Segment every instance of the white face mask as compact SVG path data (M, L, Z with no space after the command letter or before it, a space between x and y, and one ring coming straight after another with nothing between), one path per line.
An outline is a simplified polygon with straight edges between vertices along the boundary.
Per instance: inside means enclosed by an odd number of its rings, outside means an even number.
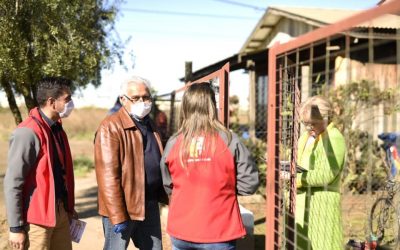
M73 100L70 100L69 102L64 105L64 109L63 111L59 113L60 118L65 118L69 116L74 108L74 105Z
M130 114L136 117L141 119L150 113L152 107L152 103L145 103L140 101L140 102L135 103L131 105L131 110Z

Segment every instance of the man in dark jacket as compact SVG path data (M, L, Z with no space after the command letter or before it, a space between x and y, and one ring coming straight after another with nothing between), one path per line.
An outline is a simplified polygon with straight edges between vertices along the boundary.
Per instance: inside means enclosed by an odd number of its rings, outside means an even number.
M71 239L69 229L69 218L76 215L74 208L74 183L72 159L67 137L61 125L61 118L67 117L71 112L74 106L71 96L71 81L63 78L45 78L38 85L36 100L40 106L31 110L28 117L16 129L11 136L8 157L8 166L4 180L4 189L8 223L10 227L9 242L13 249L24 249L29 245L29 249L72 249Z
M106 117L101 123L96 133L95 144L95 167L98 186L98 205L99 213L102 217L105 239L104 249L117 250L127 248L130 238L134 243L138 249L162 249L161 232L159 208L159 201L167 202L167 197L162 187L162 180L159 166L162 150L161 140L153 122L148 115L151 111L152 101L147 80L139 77L133 77L122 84L120 98L122 106L118 111Z

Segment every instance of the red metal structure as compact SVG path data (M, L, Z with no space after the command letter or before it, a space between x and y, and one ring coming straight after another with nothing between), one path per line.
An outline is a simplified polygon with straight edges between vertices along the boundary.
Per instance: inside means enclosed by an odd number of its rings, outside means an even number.
M229 103L229 61L219 69L205 76L198 79L192 79L192 81L188 82L182 87L175 90L170 93L157 96L157 104L165 101L169 103L169 113L168 111L169 123L168 134L171 135L175 133L177 128L178 122L176 112L179 108L181 98L186 88L192 84L203 82L210 82L214 88L217 96L217 104L219 119L227 128L229 125L229 111L228 107Z
M311 65L311 77L312 81L322 76L325 84L331 84L335 69L332 65L335 57L342 55L348 59L357 50L361 51L358 55L365 49L364 55L371 64L377 56L373 54L381 40L375 40L371 38L373 32L371 28L367 28L366 47L352 48L349 42L355 32L359 32L360 24L367 24L372 20L388 13L398 14L400 10L400 1L391 1L378 6L331 25L315 30L283 44L277 44L268 51L268 109L267 125L268 130L267 137L267 167L266 195L267 199L266 210L266 238L265 249L269 250L285 248L296 249L296 243L294 235L295 231L293 216L296 206L295 196L296 188L294 180L297 150L295 145L299 135L300 129L298 110L301 99L301 65L307 64ZM287 221L282 216L282 183L279 177L279 164L281 160L289 160L291 164L291 175L289 214ZM339 43L344 49L337 52L330 50ZM289 153L282 150L283 144L292 149ZM317 62L323 67L318 70L312 68ZM322 53L318 54L318 46L323 47ZM284 247L281 242L285 242Z
M189 84L203 82L209 82L213 84L218 90L218 109L219 119L228 129L229 123L229 112L228 108L229 104L229 62L228 62L218 70L208 75L201 78L192 80L192 83L187 83Z

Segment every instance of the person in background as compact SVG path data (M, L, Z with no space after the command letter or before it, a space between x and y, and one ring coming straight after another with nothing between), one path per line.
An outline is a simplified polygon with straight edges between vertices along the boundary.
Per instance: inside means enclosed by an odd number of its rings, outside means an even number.
M163 189L159 164L163 150L161 140L153 122L149 117L152 105L149 82L141 77L134 76L123 83L121 87L120 101L122 106L118 111L106 117L101 123L96 132L94 150L96 175L98 186L98 212L102 216L103 228L105 238L104 249L115 250L126 249L131 238L136 247L142 250L152 249L161 250L162 248L159 202L168 203L168 198Z
M160 110L158 106L159 105L154 105L155 109L154 116L155 124L157 128L160 135L163 146L165 146L165 145L169 138L168 127L168 120L167 116L164 111Z
M400 179L398 173L400 169L400 132L385 132L387 133L382 133L378 135L378 138L382 140L383 142L384 143L380 146L385 150L386 154L386 161L388 164L390 176L388 177L392 180L396 179Z
M297 233L297 243L296 247L299 249L320 249L331 250L343 249L343 236L341 216L341 195L340 191L341 183L341 177L345 162L346 149L345 140L341 133L332 122L333 111L332 106L328 100L321 96L313 96L305 101L302 105L300 111L300 118L306 130L299 139L298 144L298 155L297 164L308 171L297 173L296 178L297 189L295 218Z
M171 197L169 208L167 227L167 232L170 236L174 250L193 249L236 249L236 239L243 237L246 233L242 222L237 199L237 195L249 195L255 192L259 183L258 170L248 150L240 141L237 135L225 128L222 123L218 121L216 105L215 94L209 83L195 83L186 90L183 96L180 115L181 119L178 132L169 139L160 163L164 188Z
M110 110L109 108L108 115L110 115L118 111L122 106L120 101L120 97L118 96L112 108Z
M73 249L69 229L69 219L77 216L74 207L74 179L72 158L67 136L62 127L61 119L68 117L74 107L71 95L72 81L58 77L49 77L41 80L38 84L36 99L40 106L31 110L28 117L14 130L11 136L8 157L8 166L4 180L4 189L8 223L10 227L9 242L13 249L53 249L61 250Z

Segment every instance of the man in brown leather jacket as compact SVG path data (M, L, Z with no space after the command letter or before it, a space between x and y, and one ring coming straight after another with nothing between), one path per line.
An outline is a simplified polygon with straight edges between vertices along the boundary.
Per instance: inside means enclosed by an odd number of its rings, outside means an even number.
M102 121L96 133L95 142L95 167L98 186L98 211L102 217L105 240L104 249L116 250L126 249L131 238L137 248L145 250L150 249L162 250L160 218L158 202L168 202L167 197L162 187L162 182L159 164L162 152L162 146L160 137L153 122L149 117L152 105L152 100L149 89L149 82L145 79L135 76L124 82L121 87L120 101L123 107Z

